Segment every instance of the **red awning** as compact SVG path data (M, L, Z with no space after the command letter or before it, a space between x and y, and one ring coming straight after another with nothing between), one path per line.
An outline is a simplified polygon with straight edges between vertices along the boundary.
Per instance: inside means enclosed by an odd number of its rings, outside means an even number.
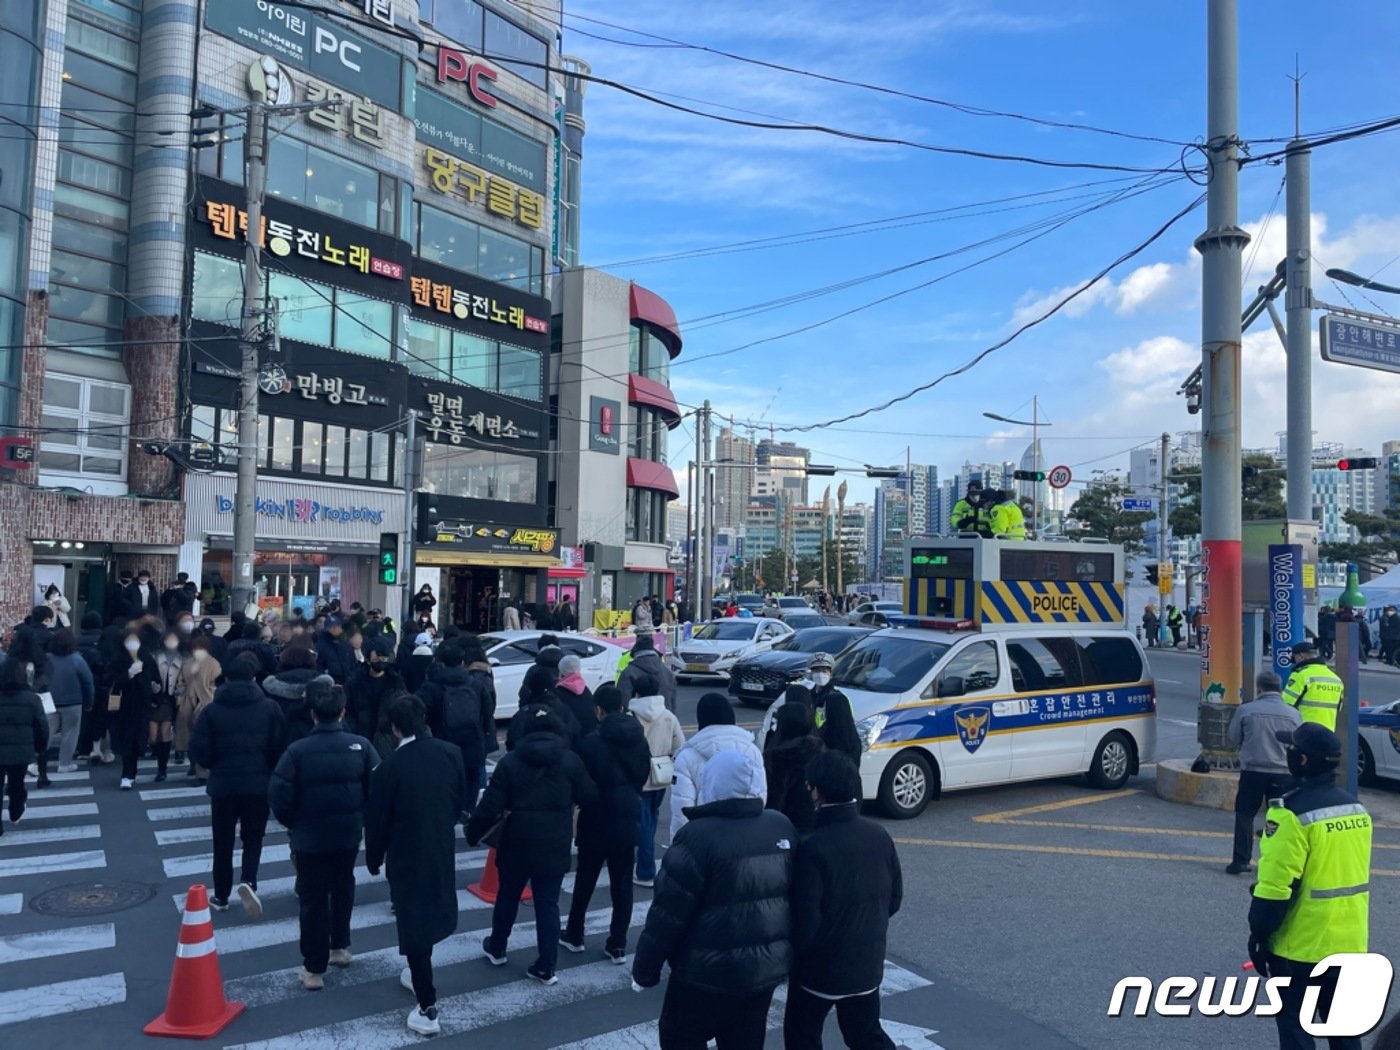
M672 471L665 465L648 460L631 457L627 459L627 487L648 489L665 493L673 499L678 498L680 493Z
M636 374L629 376L629 404L649 406L656 409L668 417L666 422L669 428L674 429L679 426L681 416L673 395L666 385Z
M651 327L665 344L673 358L681 353L682 342L678 322L671 306L658 295L634 283L629 290L630 312L632 320L644 322Z

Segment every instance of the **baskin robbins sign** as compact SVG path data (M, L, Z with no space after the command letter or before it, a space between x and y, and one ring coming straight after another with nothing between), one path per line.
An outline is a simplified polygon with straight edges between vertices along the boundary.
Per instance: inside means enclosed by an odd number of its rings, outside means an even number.
M310 526L367 524L375 526L383 526L385 515L383 511L365 506L325 504L311 498L293 497L281 500L257 498L255 508L257 516L285 522L289 524ZM233 514L235 499L217 493L214 497L218 514Z

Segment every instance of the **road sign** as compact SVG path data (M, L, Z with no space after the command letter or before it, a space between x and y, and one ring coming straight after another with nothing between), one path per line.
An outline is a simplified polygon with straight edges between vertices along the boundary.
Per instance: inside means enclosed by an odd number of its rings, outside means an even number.
M1346 317L1328 314L1319 321L1321 357L1327 361L1392 372L1400 372L1400 328Z
M1047 479L1050 486L1056 489L1062 489L1068 486L1072 479L1072 474L1070 468L1064 465L1058 465L1048 472Z
M1149 498L1132 498L1123 498L1121 502L1123 511L1128 512L1150 512L1154 510L1154 501Z
M1174 566L1170 563L1160 563L1158 567L1159 593L1164 596L1172 594L1173 584L1173 572Z

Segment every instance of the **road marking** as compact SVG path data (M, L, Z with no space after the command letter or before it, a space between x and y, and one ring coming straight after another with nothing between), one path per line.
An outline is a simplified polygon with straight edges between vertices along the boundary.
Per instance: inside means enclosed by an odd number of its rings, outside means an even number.
M97 825L75 825L77 826L50 828L31 828L25 827L7 832L0 838L0 847L32 845L42 843L68 841L90 838L100 838L102 829Z
M552 1050L650 1050L658 1045L658 1022L651 1021L554 1047ZM886 960L884 977L879 990L882 998L930 985L931 981ZM784 983L775 990L766 1021L766 1026L769 1031L781 1029L789 987ZM943 1050L936 1045L924 1042L920 1050ZM918 1029L921 1034L927 1030Z
M98 807L96 803L78 803L74 804L46 805L26 805L25 816L30 820L98 815Z
M1155 682L1161 682L1169 684L1183 684L1182 680L1176 680L1157 677L1159 678L1155 678Z
M1196 728L1198 723L1195 721L1179 719L1163 718L1159 717L1159 721L1174 725L1192 728Z
M932 1036L938 1034L935 1030L882 1018L881 1025L885 1032L896 1044L909 1050L945 1050L942 1046L932 1041Z
M287 943L295 944L299 938L299 918L228 927L217 931L218 950L226 955ZM390 902L386 900L358 906L353 910L350 925L352 930L388 925L396 920L390 908ZM458 912L489 909L491 905L465 890L457 890Z
M243 1001L251 1008L291 999L300 999L305 995L297 980L300 970L298 966L227 981L225 988L226 998ZM390 978L397 979L405 963L396 946L354 955L352 966L342 972L328 972L328 987L338 989ZM433 957L434 969L482 958L479 938L486 930L460 931L435 947ZM518 922L513 929L507 947L508 952L534 947L536 926L534 922ZM585 936L596 936L608 932L612 909L603 908L586 913ZM644 923L650 902L643 901L635 903L629 926L636 927Z
M1078 797L1027 807L974 816L973 821L981 823L994 823L1016 817L1045 812L1051 812L1074 807L1113 801L1142 793L1140 789L1128 789Z
M44 788L41 794L33 790L29 796L27 806L33 806L37 803L53 799L63 798L94 797L94 789L90 786L84 787Z
M48 775L50 780L56 782L73 782L90 779L90 774L86 771L76 771L74 772L50 772ZM31 786L31 790L48 790L46 789L36 789Z
M1053 821L1002 819L994 823L1018 826L1154 835L1233 839L1233 832L1198 829L1157 828L1122 825ZM1400 850L1400 844L1379 843L1372 841L1372 849Z
M29 961L52 956L65 955L114 947L116 942L114 924L107 923L87 926L50 929L31 933L15 934L0 937L0 964Z
M212 853L207 853L163 859L163 865L166 877L171 878L197 875L212 872L213 857ZM290 860L290 846L286 844L274 844L263 848L261 855L261 864L271 864ZM242 849L236 849L233 853L233 865L241 865Z
M199 785L148 790L137 792L142 802L152 802L178 798L201 797L208 798L206 787Z
M210 807L206 804L202 805L165 807L146 810L146 816L153 822L166 820L189 819L201 819L208 821L210 814Z
M0 877L12 877L62 871L107 867L104 850L82 852L9 859L0 859Z
M165 846L212 841L212 831L208 824L188 827L167 829L156 831L155 836L158 845ZM284 836L288 833L284 827L269 820L265 834L265 841L276 836Z
M19 893L13 893L11 894L0 894L0 915L11 915L18 914L22 911L23 903L23 895Z
M126 1000L125 976L121 972L8 991L0 993L0 1026L52 1016L65 1015L75 1012L121 1004Z

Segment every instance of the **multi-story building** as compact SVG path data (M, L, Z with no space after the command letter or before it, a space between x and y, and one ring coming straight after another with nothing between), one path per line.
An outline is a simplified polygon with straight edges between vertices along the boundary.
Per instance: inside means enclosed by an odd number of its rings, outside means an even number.
M731 427L720 427L715 446L714 455L716 462L727 465L714 470L717 504L715 508L717 527L735 529L743 525L750 496L755 494L753 490L755 475L755 446L752 440L741 435Z
M759 440L754 452L756 466L751 496L778 496L791 505L806 505L809 501L809 489L806 468L810 460L810 451L789 442L778 442L770 438Z
M1383 499L1385 508L1400 506L1400 440L1387 440L1382 445L1381 455L1377 470L1377 497Z
M846 558L853 561L860 568L862 576L868 575L869 543L869 532L874 509L864 502L844 507L838 527L841 549ZM857 579L843 581L849 583L862 582Z
M904 541L912 535L910 527L910 498L899 484L886 482L876 493L876 528L879 547L877 557L877 579L901 578L904 574L903 555Z
M1356 528L1346 523L1345 514L1352 510L1368 514L1377 513L1384 499L1374 470L1341 471L1335 466L1315 466L1312 470L1313 499L1316 520L1320 523L1319 542L1356 542L1360 537ZM1372 456L1372 452L1348 448L1343 455L1350 457ZM1334 464L1337 456L1327 458Z

